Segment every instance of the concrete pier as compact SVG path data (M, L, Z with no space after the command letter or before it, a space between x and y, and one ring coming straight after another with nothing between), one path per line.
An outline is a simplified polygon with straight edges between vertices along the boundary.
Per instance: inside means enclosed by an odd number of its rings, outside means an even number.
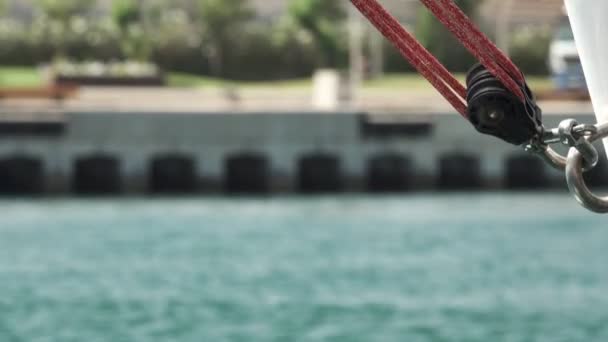
M79 111L62 112L62 127L51 134L26 134L5 129L0 137L0 194L72 193L90 195L202 193L218 192L256 194L283 192L323 193L348 191L397 192L422 190L537 189L564 185L563 175L524 153L521 149L491 137L480 135L465 120L451 112L408 111L403 113L326 112L163 112L125 111ZM588 112L565 112L546 114L547 125L556 125L562 119L574 116L582 122L594 122L594 116ZM607 185L605 165L593 173L594 184Z

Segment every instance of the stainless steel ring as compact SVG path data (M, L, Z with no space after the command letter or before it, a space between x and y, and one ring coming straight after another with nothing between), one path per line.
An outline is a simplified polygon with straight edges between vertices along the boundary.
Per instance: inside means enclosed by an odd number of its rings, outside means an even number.
M541 152L540 155L546 162L554 168L560 171L564 171L566 168L567 158L561 155L554 150L550 146L546 146Z
M597 125L589 124L581 124L575 127L574 126L573 132L579 134L586 136L592 136L593 134L597 134L598 130L598 129Z
M562 143L568 146L576 148L582 154L584 161L583 165L584 171L588 171L594 168L597 164L599 160L599 154L593 145L589 142L588 138L597 133L597 127L594 125L580 124L574 119L568 119L562 121L559 125L557 131Z
M566 178L570 190L574 195L578 202L586 208L597 213L608 213L608 196L602 197L595 195L588 187L583 177L583 155L575 148L571 148L566 163ZM608 123L599 126L596 134L591 135L588 139L590 143L608 137Z
M539 154L541 158L555 169L561 171L565 171L567 166L567 162L568 158L562 155L557 152L549 146L547 146L541 150ZM589 159L593 161L589 163L583 161L582 171L585 172L589 171L594 168L597 164L599 157L597 150L592 148L588 149L587 148L588 154L592 156Z

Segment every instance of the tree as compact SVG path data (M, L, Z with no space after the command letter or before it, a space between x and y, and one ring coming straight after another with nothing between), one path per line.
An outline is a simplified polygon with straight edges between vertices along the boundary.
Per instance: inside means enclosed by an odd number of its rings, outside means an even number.
M66 52L66 37L69 31L71 20L75 17L86 14L95 2L95 0L38 0L38 4L43 12L48 23L51 27L56 28L52 40L54 41L56 48L55 57L58 58L64 57Z
M301 30L309 34L319 49L321 66L335 67L338 63L338 58L340 47L341 25L347 16L341 2L329 0L291 0L289 7L289 15L295 25Z
M66 23L74 16L81 15L87 12L95 2L94 0L38 0L39 5L48 18L61 22Z
M250 7L247 0L199 0L199 21L204 41L203 45L207 56L211 64L211 69L215 76L220 77L224 76L223 64L228 50L231 44L240 39L239 35L249 20L253 17L254 13Z
M117 26L123 31L127 30L129 26L139 23L141 19L142 15L138 1L132 0L114 0L112 4L111 14L114 21Z
M114 22L118 28L121 36L121 49L126 58L144 61L149 60L152 53L152 44L146 24L148 14L143 6L143 1L137 0L114 0L112 4L112 9L111 13Z
M458 71L465 71L473 65L474 59L468 52L448 30L425 8L421 6L416 29L417 36L421 43L451 70ZM482 1L476 0L457 0L455 1L468 16L474 19L477 14L477 10Z

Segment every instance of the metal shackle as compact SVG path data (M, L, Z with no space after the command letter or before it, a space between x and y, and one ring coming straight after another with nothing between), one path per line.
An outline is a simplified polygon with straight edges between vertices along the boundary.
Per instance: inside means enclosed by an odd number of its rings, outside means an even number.
M576 148L572 147L569 151L566 163L566 177L569 189L575 197L578 202L586 208L597 213L608 213L608 196L600 197L592 192L587 185L583 177L584 169L584 155ZM597 132L591 135L586 138L589 143L591 143L608 137L608 122L597 127Z

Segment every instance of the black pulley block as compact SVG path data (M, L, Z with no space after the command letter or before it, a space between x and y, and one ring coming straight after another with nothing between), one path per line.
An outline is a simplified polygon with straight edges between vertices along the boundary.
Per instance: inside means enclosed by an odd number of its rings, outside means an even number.
M523 102L518 96L510 91L481 64L477 64L467 73L467 85L468 119L479 132L497 137L514 145L521 145L528 142L542 132L542 112L536 103L533 95L527 84L521 85L527 99Z

